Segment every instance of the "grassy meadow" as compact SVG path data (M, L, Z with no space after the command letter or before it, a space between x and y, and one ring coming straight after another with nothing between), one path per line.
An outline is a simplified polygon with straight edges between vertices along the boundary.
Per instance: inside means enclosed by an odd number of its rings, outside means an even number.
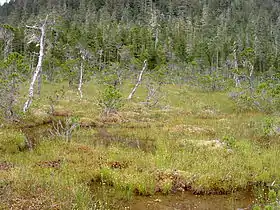
M165 85L162 90L163 96L159 104L153 107L147 107L144 102L147 94L145 88L140 86L132 100L128 101L124 100L123 105L118 112L104 116L98 102L103 87L93 83L84 85L84 98L80 100L76 90L70 90L67 85L57 84L44 84L41 97L34 100L29 113L21 116L22 120L10 123L6 122L0 123L0 209L122 209L136 196L167 195L189 191L197 195L206 194L226 194L238 191L249 191L266 186L277 187L280 182L280 152L279 133L273 131L274 127L280 120L278 116L265 114L254 111L240 111L226 93L218 92L213 93L200 91L187 86ZM126 84L121 91L124 97L128 96L132 86ZM65 139L65 129L77 124L69 138ZM48 114L51 103L58 114ZM22 100L24 99L24 90L22 89ZM27 148L26 143L32 144Z

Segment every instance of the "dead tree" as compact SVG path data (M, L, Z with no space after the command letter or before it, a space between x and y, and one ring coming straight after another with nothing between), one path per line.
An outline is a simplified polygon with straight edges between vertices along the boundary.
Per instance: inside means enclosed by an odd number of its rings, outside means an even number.
M80 97L81 100L83 97L82 87L83 83L84 66L84 64L87 54L86 50L80 49L81 59L80 70L80 74L79 81L78 90Z
M136 91L138 87L141 83L143 74L147 67L147 60L145 60L144 63L143 67L140 73L137 81L135 86L132 90L128 97L128 101L129 100L132 98Z
M145 104L149 107L152 107L158 104L162 97L161 90L162 84L163 86L163 82L156 83L152 81L148 80L146 87L147 87L148 91L148 93Z
M233 77L235 81L235 86L237 87L241 87L240 78L238 74L234 73ZM237 71L238 71L238 66L237 53L235 48L234 50L234 55L233 53L234 57L234 70Z
M14 117L15 114L13 109L16 102L16 98L18 91L18 87L19 79L16 74L19 67L15 61L16 61L22 58L17 54L12 52L12 45L14 37L14 33L16 29L9 25L5 24L6 25L0 25L0 32L2 32L4 43L4 62L3 60L4 65L0 67L0 114L4 114L5 119L10 119Z
M83 74L84 68L83 61L85 60L85 56L83 55L81 55L82 59L80 66L80 74L79 83L78 90L80 95L80 99L84 98L83 97L82 87L83 81Z
M80 71L79 81L78 90L80 97L81 100L83 97L82 87L83 85L84 69L84 64L87 59L89 59L90 55L90 54L84 47L83 49L80 45L80 54L81 58Z
M8 56L12 50L12 44L14 37L14 28L12 28L12 27L8 25L4 25L0 28L3 28L4 47L4 59L7 59Z
M39 74L40 74L42 70L42 66L44 55L45 39L46 31L46 27L48 16L49 15L47 15L43 24L41 27L31 26L25 26L28 28L36 30L40 30L41 34L40 35L40 49L39 53L38 62L35 70L33 74L32 79L30 84L28 98L24 105L23 110L23 112L26 112L30 106L32 102L32 100L34 96L34 86Z

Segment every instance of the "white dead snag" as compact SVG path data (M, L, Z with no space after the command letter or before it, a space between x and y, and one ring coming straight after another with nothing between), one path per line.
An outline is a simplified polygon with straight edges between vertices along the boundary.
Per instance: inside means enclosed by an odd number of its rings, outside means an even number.
M233 53L234 57L234 70L238 72L238 66L237 53L235 48L234 51L234 55ZM241 87L239 75L235 73L234 74L235 86L237 87ZM234 44L235 46L235 43Z
M244 62L243 60L243 67L248 69L249 73L248 71L249 75L248 76L244 76L247 78L250 85L251 90L253 87L253 79L254 67L250 61L249 60L245 60Z
M82 60L81 58L80 73L79 83L78 90L80 97L81 100L83 97L82 87L83 83L84 66L84 64L85 60L89 57L89 53L86 49L80 48L80 53Z
M45 21L41 27L31 26L27 26L25 27L32 29L39 30L41 31L40 44L40 49L39 53L38 62L35 70L30 84L28 98L24 105L23 110L23 112L26 112L30 106L32 102L32 100L34 96L34 85L39 74L42 68L42 64L44 55L44 47L46 24L48 17L48 15L47 14Z
M140 73L137 81L135 86L131 92L128 97L128 101L129 100L132 98L136 91L142 80L142 76L147 67L147 60L145 60L144 63L144 65Z
M158 34L158 29L157 27L155 34L155 49L157 49L158 41L159 41L158 38L159 32Z
M80 76L78 90L80 95L80 99L84 98L83 97L82 89L83 79L83 73L84 69L83 62L85 60L85 56L83 55L82 54L82 59L80 67Z

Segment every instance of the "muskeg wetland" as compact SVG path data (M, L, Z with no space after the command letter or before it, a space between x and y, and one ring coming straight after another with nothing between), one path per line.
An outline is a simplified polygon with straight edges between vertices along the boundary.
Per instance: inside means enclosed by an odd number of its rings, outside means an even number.
M204 93L186 86L179 87L171 85L164 86L165 97L159 105L151 108L142 103L146 91L140 87L136 98L124 104L120 111L105 116L100 114L100 110L95 98L100 94L97 90L101 88L94 84L86 84L84 91L84 97L81 101L74 90L66 90L65 94L53 107L56 113L67 113L66 115L50 113L49 97L60 87L46 84L42 92L43 96L34 103L29 112L16 122L3 123L0 129L0 209L196 209L246 209L263 207L267 205L275 206L279 202L280 162L280 154L279 134L268 126L268 122L274 121L273 126L279 126L279 117L251 111L240 112L225 93ZM125 96L131 88L125 87L121 90Z

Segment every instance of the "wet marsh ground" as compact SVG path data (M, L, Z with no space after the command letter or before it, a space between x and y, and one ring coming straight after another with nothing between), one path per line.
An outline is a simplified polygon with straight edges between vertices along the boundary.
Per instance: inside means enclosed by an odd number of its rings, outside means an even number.
M163 90L165 96L156 107L149 108L144 104L146 92L143 88L138 89L132 101L126 102L119 112L103 117L97 103L101 88L94 84L85 85L84 97L81 101L76 92L65 88L62 95L61 85L45 84L41 98L35 101L30 111L19 122L3 123L0 129L0 209L195 209L225 209L252 208L255 203L264 204L268 199L265 192L269 187L278 190L280 182L280 152L279 133L275 132L276 123L271 126L271 120L278 123L280 118L275 115L267 115L257 112L241 112L229 98L226 93L210 93L194 90L187 86L165 86ZM57 114L50 116L48 112L50 108L50 98L57 94L59 98L53 105ZM71 136L65 139L65 130L75 123L79 125L73 131ZM128 95L130 88L126 86L122 91L124 96Z

